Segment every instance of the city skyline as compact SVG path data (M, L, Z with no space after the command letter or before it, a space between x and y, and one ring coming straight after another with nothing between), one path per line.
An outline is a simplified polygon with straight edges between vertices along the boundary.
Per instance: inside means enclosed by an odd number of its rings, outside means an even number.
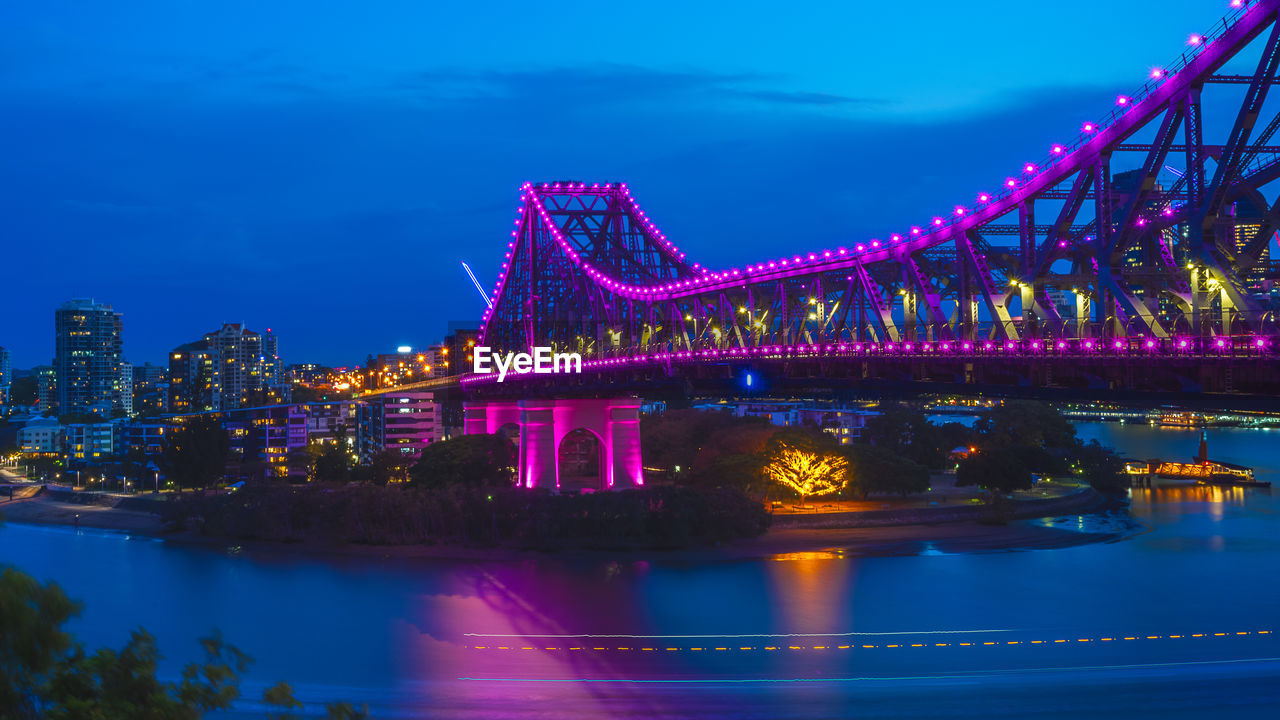
M486 26L474 12L450 7L426 19L403 8L361 16L350 33L338 33L346 19L323 8L235 24L170 8L141 17L113 9L118 35L85 34L84 25L104 21L90 10L53 21L38 9L6 9L7 55L23 72L0 78L10 104L3 123L19 146L13 163L30 174L10 182L4 203L19 244L12 252L17 268L45 262L44 248L60 247L60 273L19 273L0 289L0 338L18 369L48 363L54 348L42 308L90 295L126 314L125 353L134 363L158 362L180 336L229 322L277 329L294 360L350 365L371 352L437 341L449 321L478 319L483 307L457 261L468 260L487 287L496 277L503 239L520 181L568 178L628 182L642 193L668 233L709 265L728 265L766 257L783 233L806 249L889 231L970 196L1075 129L1084 107L1104 112L1117 92L1131 89L1189 33L1212 25L1221 8L1215 3L1181 2L1116 7L1109 26L1047 7L1011 7L975 24L970 10L940 3L830 11L820 31L811 11L798 10L765 31L739 5L733 14L701 8L660 24L634 9L607 10L622 34L625 51L595 41L569 49L508 42L513 28ZM1023 64L1017 39L1039 25L1071 38L1076 52ZM923 172L887 157L882 149L908 144L921 154L953 153L952 173ZM873 62L896 39L873 29L906 25L908 13L918 40L886 67ZM405 13L453 31L459 43L416 43ZM963 16L965 54L946 51ZM725 213L750 192L757 213ZM634 47L650 42L663 50L636 63ZM1141 18L1145 31L1136 37L1119 29ZM803 198L812 207L800 216L784 211ZM824 184L824 193L810 193L797 179ZM565 12L566 30L589 22Z

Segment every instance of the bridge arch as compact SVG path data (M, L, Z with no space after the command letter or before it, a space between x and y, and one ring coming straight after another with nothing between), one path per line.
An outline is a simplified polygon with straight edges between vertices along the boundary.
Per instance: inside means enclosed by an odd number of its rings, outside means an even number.
M605 468L605 441L595 432L583 426L564 433L557 443L557 487L562 490L583 490L602 491L608 489Z
M571 433L581 430L589 432L599 443L599 489L614 490L643 486L639 425L639 399L632 397L604 399L530 399L518 401L479 401L466 403L464 433L469 434L493 434L505 429L509 432L512 425L518 427L519 467L518 484L527 488L544 487L559 488L562 475L561 446Z

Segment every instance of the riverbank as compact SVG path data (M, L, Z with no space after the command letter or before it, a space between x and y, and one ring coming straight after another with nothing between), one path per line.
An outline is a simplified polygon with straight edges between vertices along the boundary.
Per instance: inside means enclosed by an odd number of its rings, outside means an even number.
M128 532L141 535L158 536L162 534L164 524L157 515L144 511L91 503L84 504L59 501L43 493L32 497L18 499L5 503L0 503L0 516L6 522L68 526Z
M939 507L822 515L791 515L775 517L775 526L760 537L721 545L672 550L629 549L544 551L503 547L470 547L454 545L410 545L392 546L325 543L317 541L289 543L235 541L187 531L168 532L158 516L144 511L104 505L65 502L45 493L36 497L0 504L0 511L7 522L97 529L163 539L170 542L266 555L293 555L393 559L443 559L473 561L516 561L556 554L569 557L656 557L698 563L724 560L822 558L1053 549L1118 539L1118 532L1083 532L1024 522L1020 520L1094 512L1105 506L1105 498L1088 488L1068 497L1019 502L1015 521L1004 525L979 523L987 507Z

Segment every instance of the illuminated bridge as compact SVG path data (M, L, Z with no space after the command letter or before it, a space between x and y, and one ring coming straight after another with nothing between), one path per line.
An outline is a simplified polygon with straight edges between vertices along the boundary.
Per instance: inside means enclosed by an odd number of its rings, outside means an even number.
M582 375L469 376L461 382L469 398L572 396L578 390L598 396L673 383L741 391L749 381L781 387L902 382L1164 392L1240 392L1266 396L1280 395L1280 337L1270 285L1278 276L1268 248L1280 224L1280 203L1270 204L1262 192L1280 176L1280 116L1267 101L1280 61L1280 0L1236 1L1214 29L1188 38L1184 51L1100 116L1086 113L1063 141L970 199L911 226L837 247L793 252L733 268L704 268L663 233L624 184L569 181L525 184L479 343L503 354L545 346L584 357Z

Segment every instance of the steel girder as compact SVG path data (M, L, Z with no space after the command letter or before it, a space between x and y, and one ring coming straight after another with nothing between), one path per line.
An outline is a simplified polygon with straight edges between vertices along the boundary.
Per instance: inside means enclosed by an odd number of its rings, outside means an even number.
M1279 0L1256 0L1247 6L1099 123L1089 123L1077 142L1053 147L1051 155L976 204L891 239L795 256L714 272L686 260L637 205L625 185L546 183L522 187L520 215L482 336L484 343L511 351L544 344L604 357L615 352L741 348L870 340L907 343L922 339L1125 337L1218 336L1244 329L1275 334L1270 313L1241 281L1242 274L1258 265L1280 220L1280 209L1259 190L1280 177L1280 147L1269 145L1280 128L1280 114L1264 104L1280 63ZM1256 235L1242 248L1227 241L1238 235L1231 205L1244 197L1263 212ZM1225 81L1218 70L1257 40L1264 43L1255 73ZM1205 140L1205 110L1235 112L1230 134ZM1247 84L1244 99L1216 96L1214 90ZM991 244L991 240L1016 237L1016 245ZM1256 138L1251 130L1266 119Z

